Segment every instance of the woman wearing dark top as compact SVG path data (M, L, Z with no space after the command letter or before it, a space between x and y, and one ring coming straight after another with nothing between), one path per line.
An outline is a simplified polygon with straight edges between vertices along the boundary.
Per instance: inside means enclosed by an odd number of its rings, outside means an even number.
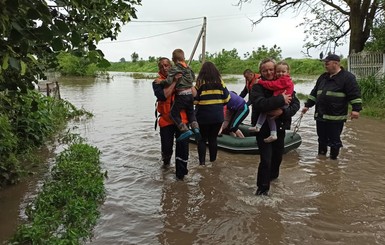
M197 92L195 99L196 101L196 118L200 128L201 138L198 142L198 148L199 162L201 165L205 165L206 151L206 142L208 142L210 162L215 162L217 155L217 136L224 120L223 106L229 101L230 97L229 92L226 87L216 66L211 62L205 62L202 67L198 75L195 88Z

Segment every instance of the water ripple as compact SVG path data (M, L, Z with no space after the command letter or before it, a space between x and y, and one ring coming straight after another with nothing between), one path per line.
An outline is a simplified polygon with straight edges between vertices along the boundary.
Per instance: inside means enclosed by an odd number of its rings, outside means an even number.
M238 155L219 151L217 161L199 167L196 145L190 145L189 173L183 181L175 181L175 164L173 158L170 168L161 168L159 132L154 130L154 98L150 80L134 80L125 73L113 73L115 79L110 82L97 81L84 83L64 81L61 87L62 96L78 106L94 112L95 116L92 120L75 122L71 126L91 143L97 146L102 152L101 160L108 176L105 182L107 197L101 209L101 217L95 229L91 244L305 244L385 244L384 191L385 154L383 150L384 134L378 133L385 130L384 122L363 118L347 122L342 134L343 146L338 160L317 156L317 137L312 109L304 115L298 132L302 137L302 146L284 156L279 179L271 183L270 197L255 197L257 169L260 157L253 155ZM228 84L228 89L240 92L244 86L243 78L239 77L239 83ZM299 92L307 93L315 83L295 85Z

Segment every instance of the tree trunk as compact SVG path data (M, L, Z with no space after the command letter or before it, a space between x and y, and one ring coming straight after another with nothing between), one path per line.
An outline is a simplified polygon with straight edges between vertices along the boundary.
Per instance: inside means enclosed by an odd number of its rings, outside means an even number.
M349 17L350 25L350 31L349 54L361 52L364 49L366 41L370 38L370 31L373 26L374 13L372 8L377 8L377 4L375 0L372 4L370 0L356 0L348 2L350 9L350 19Z
M360 9L360 1L355 1L355 3L351 3L350 6L350 28L351 28L350 32L349 53L349 54L361 52L362 51L364 47L365 41L363 41L362 32L363 26L361 18Z

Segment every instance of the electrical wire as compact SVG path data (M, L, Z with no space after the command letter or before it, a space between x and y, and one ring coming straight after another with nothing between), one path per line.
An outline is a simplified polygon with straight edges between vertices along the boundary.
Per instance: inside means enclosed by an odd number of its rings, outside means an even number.
M147 39L160 36L166 35L174 33L183 31L185 30L192 29L197 27L201 27L203 25L196 25L194 26L193 26L177 30L163 33L158 34L144 37L137 38L133 39L121 40L117 41L113 41L113 43L116 43L127 42L140 40ZM112 44L112 42L107 43L105 42L101 42L98 44Z
M168 32L161 33L154 35L143 37L136 38L132 39L122 40L110 42L104 42L102 41L98 43L100 44L107 44L118 43L135 41L140 40L149 39L155 37L166 35L198 27L202 26L201 24L177 30ZM172 20L142 20L144 21L136 20L130 21L130 23L171 23L188 21L201 19L205 17L193 17L195 18L191 18ZM211 21L226 20L238 18L241 16L245 17L245 14L240 15L226 15L209 17Z
M173 20L149 20L147 21L133 20L129 22L138 23L165 23L176 22L180 22L194 20L201 19L205 17L196 17L194 18L183 19Z

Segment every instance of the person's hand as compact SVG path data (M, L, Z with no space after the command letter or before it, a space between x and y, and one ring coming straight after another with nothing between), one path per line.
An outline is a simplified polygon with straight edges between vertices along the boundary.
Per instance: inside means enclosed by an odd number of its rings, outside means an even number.
M283 110L281 108L277 108L277 109L272 110L268 112L267 111L267 115L273 119L276 118L282 114L283 114Z
M291 95L287 95L286 93L286 89L282 94L284 98L285 102L286 105L290 104L292 99L292 96Z
M360 113L356 111L352 111L351 114L351 120L356 119L358 119L360 114Z
M177 82L182 76L182 73L179 73L175 75L173 81L173 82Z
M302 114L304 114L310 109L308 107L304 107L302 110Z

